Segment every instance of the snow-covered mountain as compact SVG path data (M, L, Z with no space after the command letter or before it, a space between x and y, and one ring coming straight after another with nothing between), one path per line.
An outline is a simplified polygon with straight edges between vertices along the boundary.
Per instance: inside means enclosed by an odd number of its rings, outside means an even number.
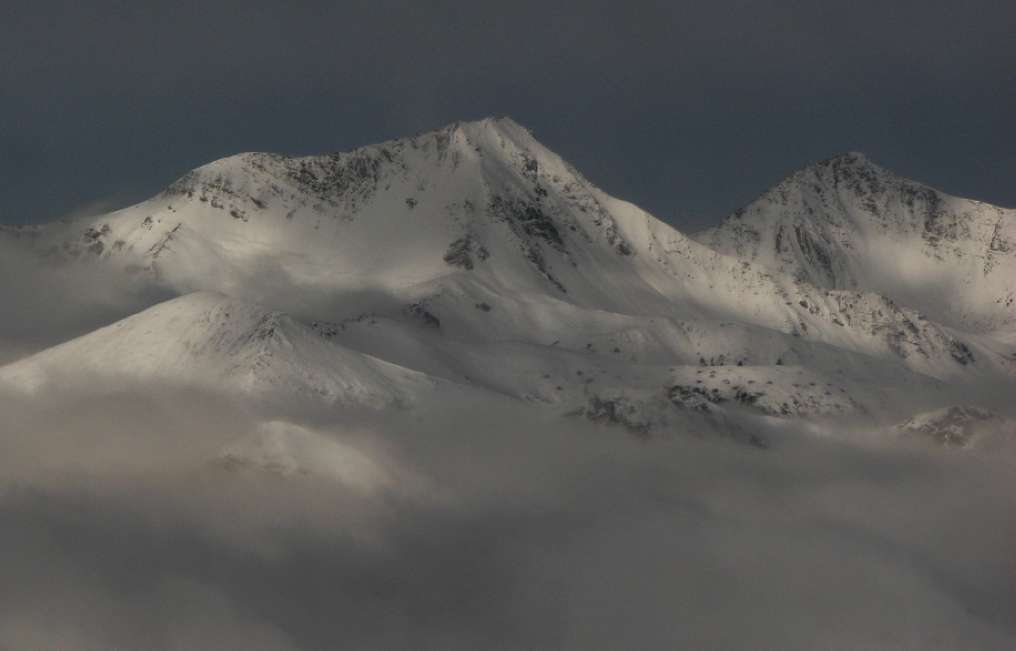
M692 237L718 251L790 275L819 287L877 293L922 312L938 322L967 331L986 334L1012 341L1016 330L1015 282L1016 276L1016 211L953 197L884 170L859 153L852 153L818 163L797 173L715 227Z
M954 199L888 174L855 155L798 174L711 232L689 238L636 207L601 192L514 121L499 119L464 124L331 156L292 158L269 154L244 154L199 167L147 202L109 215L2 232L3 238L51 263L98 266L173 292L181 297L0 369L0 380L27 387L85 372L106 377L202 382L248 394L320 396L330 404L413 406L436 387L487 391L640 430L664 431L706 417L862 414L899 418L944 405L953 392L1013 378L1012 285L1013 212ZM899 245L936 284L883 280L893 245ZM949 300L935 309L935 286Z
M261 400L281 395L321 399L333 404L355 404L376 407L412 405L436 385L423 375L325 341L312 330L280 312L208 292L196 292L160 304L94 332L46 350L24 360L0 368L0 381L34 392L70 377L73 382L85 377L99 382L156 382L250 395Z

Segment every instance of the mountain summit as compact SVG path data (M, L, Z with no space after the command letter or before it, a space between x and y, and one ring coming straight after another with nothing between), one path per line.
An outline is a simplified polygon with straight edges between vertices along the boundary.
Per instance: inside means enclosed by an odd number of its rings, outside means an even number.
M264 265L296 282L353 289L359 285L395 288L446 275L450 266L475 271L490 258L497 259L498 275L511 277L512 282L547 283L564 292L563 279L582 246L601 241L623 254L626 250L610 212L602 204L596 190L561 159L537 143L530 133L509 119L491 119L455 125L434 132L328 156L296 158L254 152L220 160L190 172L157 197L132 208L90 221L80 240L65 247L68 252L105 257L130 267L146 269L166 282L181 286L233 292L255 268L259 275Z
M1012 375L1012 289L1000 276L1012 267L1012 212L946 196L882 170L857 153L829 160L795 175L711 231L688 238L635 206L608 196L510 119L487 119L332 155L297 158L255 152L223 159L192 171L151 200L109 215L2 233L6 239L51 261L96 266L184 298L87 337L0 369L0 378L42 381L43 369L74 366L87 350L103 350L108 374L153 377L159 369L138 367L165 355L142 353L161 341L178 341L171 359L175 381L210 373L239 389L321 396L333 404L412 404L438 386L487 391L645 430L662 431L703 414L807 415L850 413L904 417L939 405L942 383L969 388ZM263 313L282 324L260 339L247 321ZM931 283L921 284L890 266L910 259ZM234 348L263 364L233 364ZM192 343L225 340L246 342L233 347Z
M1013 279L1016 275L1016 211L953 197L886 171L860 154L852 153L818 163L797 173L715 227L692 237L718 251L787 274L819 287L880 293L953 327L1011 340L1016 326Z

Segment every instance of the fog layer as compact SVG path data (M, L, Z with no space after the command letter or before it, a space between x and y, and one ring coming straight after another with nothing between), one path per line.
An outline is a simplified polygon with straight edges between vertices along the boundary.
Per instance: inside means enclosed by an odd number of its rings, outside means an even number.
M618 649L1009 649L1016 639L1013 539L1016 533L1013 450L957 451L890 440L883 434L839 431L837 439L797 431L791 425L766 433L769 449L679 433L652 439L499 401L389 413L308 413L301 423L266 423L254 410L210 396L155 386L76 395L2 396L0 403L0 647L7 649L86 648L123 649L395 649ZM320 450L328 450L336 471L322 472Z

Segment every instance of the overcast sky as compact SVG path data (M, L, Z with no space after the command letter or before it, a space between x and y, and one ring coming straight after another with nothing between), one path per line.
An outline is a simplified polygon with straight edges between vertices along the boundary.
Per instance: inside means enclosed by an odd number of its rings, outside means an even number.
M1016 18L1009 0L860 1L558 2L350 2L247 0L152 2L9 0L0 9L0 222L27 223L119 208L155 194L190 169L220 157L251 150L298 154L328 153L487 116L510 115L611 194L634 202L685 231L709 226L803 166L856 149L892 170L950 193L1016 207L1014 78Z

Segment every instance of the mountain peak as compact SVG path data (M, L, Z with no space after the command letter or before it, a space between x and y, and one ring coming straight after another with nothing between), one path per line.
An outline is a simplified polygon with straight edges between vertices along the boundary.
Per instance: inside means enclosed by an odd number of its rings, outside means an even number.
M457 122L452 126L467 127L473 125L484 128L525 129L525 128L509 116L489 116L480 120L463 122Z
M635 207L605 195L510 118L489 118L334 154L301 158L261 153L243 154L199 168L154 199L115 213L39 232L34 246L45 255L84 260L134 274L140 283L179 294L205 290L130 318L92 338L16 369L25 383L76 360L91 368L105 362L120 376L189 378L190 371L246 392L283 388L290 393L373 404L415 401L438 379L491 390L526 400L578 407L588 417L643 430L686 410L711 414L723 401L772 414L844 412L884 401L852 381L805 379L813 370L856 368L881 390L1006 369L978 338L964 341L911 307L968 333L1012 333L1010 229L986 213L954 214L959 202L901 184L854 151L803 170L697 243ZM955 292L944 282L924 282L939 277L957 279Z
M722 253L747 260L827 289L872 291L896 299L952 326L974 332L1011 335L1012 323L1016 323L1010 279L1016 264L1011 243L1016 237L1016 212L954 197L881 168L859 152L849 152L800 170L749 205L735 212L714 228L695 235L694 239ZM934 280L948 276L955 280L947 286Z
M342 285L347 278L391 288L435 280L457 272L548 286L561 294L591 281L576 270L579 259L598 256L605 247L608 255L630 256L634 249L621 235L616 217L642 219L640 211L613 213L603 203L609 199L513 119L502 117L450 124L438 130L327 155L300 157L252 152L221 159L190 172L153 199L111 215L92 218L70 230L83 233L64 248L70 256L108 256L133 269L144 269L181 290L210 289L230 294L235 283L248 283L261 260L271 260L283 276L303 278L307 284Z
M860 165L871 165L872 163L868 157L862 152L852 150L840 155L831 157L822 162L824 163L833 162L839 162Z
M532 131L520 124L510 117L506 116L491 116L476 121L466 122L458 122L446 128L457 128L468 132L487 129L501 132L507 134L514 134L523 133L531 137L533 136Z
M917 188L924 188L921 184L911 181L889 171L875 163L864 154L855 150L823 160L794 174L776 188L797 186L812 189L818 184L834 192L846 192L853 195L880 195L889 190L906 186Z
M537 141L531 131L508 117L489 117L471 122L458 122L415 135L328 154L297 157L265 152L247 152L220 159L200 167L185 175L166 190L169 195L193 192L194 182L231 187L251 176L271 177L294 184L307 193L324 197L343 194L362 181L377 182L383 167L395 167L404 173L411 167L417 170L441 164L450 158L455 166L466 156L477 153L498 158L506 155L517 160L521 151L531 158L558 158Z

